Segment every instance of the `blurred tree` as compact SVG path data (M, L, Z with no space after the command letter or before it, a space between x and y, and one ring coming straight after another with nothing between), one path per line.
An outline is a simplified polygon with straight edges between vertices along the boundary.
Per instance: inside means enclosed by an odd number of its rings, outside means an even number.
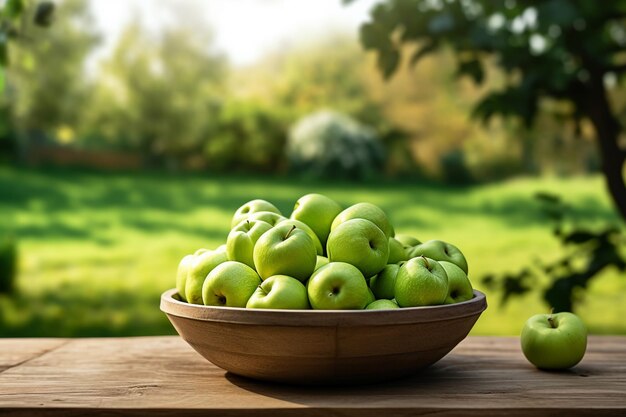
M3 96L0 102L0 161L6 159L10 159L14 156L16 148L16 134L11 119L11 110L10 103L4 99L4 95L6 83L5 71L9 64L9 42L12 38L15 41L24 39L24 24L28 24L31 20L34 25L43 26L48 26L51 21L55 7L54 4L48 1L38 2L35 7L24 0L6 0L0 10L0 94Z
M486 82L485 63L488 59L499 67L504 75L500 86L489 90L474 108L474 115L486 121L497 115L519 118L529 127L535 120L543 98L551 98L563 104L557 108L560 116L578 122L589 119L594 129L608 189L622 217L626 219L626 186L623 173L626 150L621 137L622 128L618 116L619 112L611 101L610 90L626 72L626 0L599 2L588 0L508 0L504 2L489 0L386 0L373 7L371 21L361 26L361 40L364 47L377 52L378 66L386 78L396 72L406 45L414 46L410 59L413 65L426 56L447 46L455 54L457 75L470 77L478 85Z
M226 74L226 62L224 57L211 49L211 33L181 25L165 29L159 36L154 36L146 31L136 20L123 32L111 57L103 63L90 109L86 112L82 130L87 138L100 137L112 145L122 146L141 150L143 154L159 162L169 158L176 161L202 149L203 144L218 116L225 91L223 84Z
M53 5L46 3L24 2L24 12L20 26L20 35L10 47L9 59L11 64L8 70L8 86L6 99L10 103L13 123L21 132L22 139L27 140L31 136L47 135L63 125L75 126L80 118L79 109L83 108L89 95L89 89L84 74L86 57L100 40L94 29L94 24L86 0L66 0L58 4L54 25L45 28L50 22Z
M374 101L370 99L365 79L368 75L366 56L352 37L337 33L326 35L320 39L297 44L291 48L271 53L252 68L245 68L234 87L237 92L246 96L259 97L271 105L281 107L289 111L291 118L295 119L323 108L330 108L350 115L365 123L377 125L381 122L381 110Z
M223 104L210 131L205 139L204 151L209 167L216 170L236 170L243 171L250 170L258 172L279 172L284 166L284 151L289 119L284 110L279 107L272 107L253 100L240 101L232 99Z

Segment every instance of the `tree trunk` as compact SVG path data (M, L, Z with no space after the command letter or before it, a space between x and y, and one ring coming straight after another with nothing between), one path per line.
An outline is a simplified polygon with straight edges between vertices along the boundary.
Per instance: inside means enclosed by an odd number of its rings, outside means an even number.
M593 78L588 87L586 109L596 132L602 163L602 169L609 192L617 209L625 221L626 219L626 184L624 180L623 169L626 156L626 151L620 148L618 142L621 131L621 126L613 114L604 86L601 74Z

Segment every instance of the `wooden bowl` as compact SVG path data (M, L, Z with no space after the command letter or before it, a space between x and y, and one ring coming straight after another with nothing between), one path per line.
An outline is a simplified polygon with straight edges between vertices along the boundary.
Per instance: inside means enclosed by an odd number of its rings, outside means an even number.
M266 310L195 305L179 301L176 289L171 289L162 294L160 308L167 316L181 337L210 362L234 374L263 380L299 384L342 384L375 382L406 376L437 362L465 338L480 315L487 307L485 295L475 290L473 300L450 305L406 308L391 310Z

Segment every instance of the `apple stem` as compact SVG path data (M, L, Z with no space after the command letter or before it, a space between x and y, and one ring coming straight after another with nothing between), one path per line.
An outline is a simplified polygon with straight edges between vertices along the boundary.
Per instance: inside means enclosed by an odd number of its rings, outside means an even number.
M296 227L294 224L292 227L287 233L284 238L285 241L290 235L293 231L294 229L295 231Z
M557 328L557 326L554 320L553 314L554 308L552 308L547 319L552 329L553 328Z
M421 257L423 258L425 265L428 270L430 270L430 266L428 261L426 257L422 255Z

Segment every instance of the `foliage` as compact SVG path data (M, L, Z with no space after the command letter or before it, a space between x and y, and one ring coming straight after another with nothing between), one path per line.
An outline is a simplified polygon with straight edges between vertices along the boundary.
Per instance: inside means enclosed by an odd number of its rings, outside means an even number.
M548 286L542 290L544 301L556 311L572 311L581 301L581 290L587 290L593 279L598 277L603 270L613 267L622 273L626 270L626 234L622 228L612 225L597 227L582 226L573 221L570 207L557 195L549 193L537 193L536 197L541 203L545 214L554 221L553 233L566 253L559 259L545 263L536 261L514 273L507 272L500 275L486 275L481 282L501 292L502 302L507 302L511 297L520 296L536 288L543 277L548 279Z
M13 238L5 236L0 238L0 293L11 293L14 289L16 274L17 276L17 262L18 258L17 245Z
M239 89L243 86L245 96L258 98L276 107L282 108L289 112L291 118L296 119L323 108L328 108L348 115L371 125L376 125L381 122L381 108L370 98L367 84L368 66L367 58L354 39L345 35L331 33L313 41L297 43L294 47L270 54L251 68L245 68L235 76Z
M75 110L85 106L89 91L82 75L85 60L90 51L98 42L98 38L93 29L93 19L88 13L88 4L83 0L66 0L60 4L56 11L58 18L52 26L43 28L29 21L22 22L22 29L24 36L11 45L10 57L11 65L8 70L9 88L7 99L11 104L13 122L20 131L51 133L60 126L66 124L76 124L81 114ZM26 7L29 14L38 13L32 10L35 6L29 2ZM47 22L48 17L42 21Z
M372 20L361 27L361 40L364 47L377 52L379 70L388 78L399 68L404 45L414 46L409 60L414 64L426 56L446 47L453 51L456 59L456 75L468 77L479 85L487 81L486 62L494 62L503 74L500 87L492 86L475 107L474 115L486 122L496 115L519 118L528 126L532 125L541 107L541 100L547 97L570 104L559 109L560 116L577 122L585 118L592 122L597 138L609 190L622 216L626 218L626 189L623 174L626 151L619 141L620 124L609 100L607 79L621 77L626 71L622 56L626 46L626 0L606 2L551 0L546 1L522 0L501 2L489 0L387 0L376 5L372 11Z
M0 10L0 70L6 68L9 64L8 46L9 40L24 39L23 27L20 27L20 20L23 22L32 19L32 24L44 27L50 25L54 13L55 7L54 3L47 1L43 1L39 2L35 5L27 0L6 0ZM0 91L4 91L4 71L0 71ZM28 19L23 19L24 15Z
M374 130L361 124L345 115L329 111L321 111L305 117L298 121L290 133L287 145L287 155L293 170L314 178L345 178L359 180L370 178L379 173L384 163L384 150L383 146Z
M39 26L48 26L51 22L55 7L53 3L46 1L40 2L33 8L29 2L22 0L7 0L0 10L0 93L4 94L6 85L5 72L10 63L9 54L9 41L22 42L28 37L24 35L24 25L30 23L28 19L32 16L32 24ZM0 162L13 159L17 149L17 135L11 119L12 117L10 104L0 101Z
M474 180L470 171L467 165L465 154L461 149L456 149L441 155L440 162L442 169L443 179L447 182L453 184L460 184L460 185L472 183Z
M81 129L85 137L98 137L111 145L139 150L155 162L162 162L166 158L179 159L198 153L212 128L214 117L221 107L223 90L220 86L224 79L226 70L224 57L208 48L212 41L212 34L183 26L170 28L157 37L152 36L136 21L123 33L111 57L103 63L102 71L89 108L85 113Z
M276 109L251 101L233 101L225 103L221 109L204 145L204 149L208 165L212 170L223 171L241 170L263 172L277 172L284 163L284 151L287 128L287 122L285 116Z

